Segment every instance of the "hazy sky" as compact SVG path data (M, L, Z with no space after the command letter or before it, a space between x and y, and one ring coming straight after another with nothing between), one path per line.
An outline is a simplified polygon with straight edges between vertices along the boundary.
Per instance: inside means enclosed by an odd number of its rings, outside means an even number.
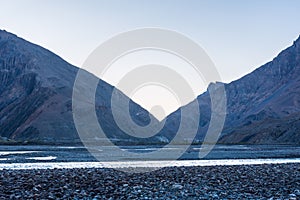
M0 28L14 33L32 42L40 45L54 52L72 64L80 67L91 52L100 44L111 37L121 32L144 27L157 27L175 30L188 36L202 46L215 64L224 82L229 82L242 76L270 60L274 57L283 49L290 45L300 35L300 0L254 0L250 1L230 0L209 0L205 1L197 0L133 0L129 1L123 0L42 0L0 0Z

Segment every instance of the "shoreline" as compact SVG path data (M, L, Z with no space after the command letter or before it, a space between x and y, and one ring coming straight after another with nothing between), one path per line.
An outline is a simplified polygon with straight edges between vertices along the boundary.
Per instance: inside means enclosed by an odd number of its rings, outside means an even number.
M100 160L103 161L114 161L137 160L195 160L199 159L199 152L206 150L200 146L192 146L179 157L174 157L174 153L181 151L181 146L174 145L170 148L165 148L164 153L160 154L154 158L150 156L147 156L148 153L160 150L160 148L155 146L141 146L119 147L119 151L116 152L112 146L97 147L92 153L84 147L68 146L64 147L48 146L0 146L0 163L24 163L35 162L35 157L38 161L43 159L52 162L91 162ZM201 158L201 160L230 159L266 159L271 158L275 159L280 158L300 158L300 146L282 146L274 145L270 146L260 145L215 145L214 147L205 158ZM124 151L127 154L123 154Z
M168 167L159 169L155 171L137 174L124 172L113 169L103 168L49 169L11 170L0 170L0 198L23 199L33 198L42 199L106 199L188 199L259 199L269 199L273 197L275 199L296 199L300 197L300 163L291 163L287 164L272 164L250 165L224 166L178 167Z
M119 161L108 161L68 162L55 162L51 160L41 160L33 162L15 163L0 163L0 171L5 169L14 170L21 170L44 169L64 169L87 168L104 168L109 169L109 168L122 170L126 172L126 169L136 169L141 168L145 169L149 168L153 168L157 169L169 167L194 167L217 166L227 166L250 165L278 164L300 164L300 158L269 158L265 159L214 159L206 160L208 159L198 160L141 160ZM150 170L143 170L146 171L152 171Z

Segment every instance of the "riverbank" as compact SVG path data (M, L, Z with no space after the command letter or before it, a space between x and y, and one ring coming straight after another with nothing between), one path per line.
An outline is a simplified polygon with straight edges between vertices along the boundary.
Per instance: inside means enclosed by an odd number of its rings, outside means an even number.
M164 147L164 154L159 154L159 156L151 157L147 157L147 153L154 152L160 150L161 148L157 146L121 146L117 149L122 151L117 151L115 146L107 146L95 147L92 155L85 147L71 146L57 146L23 145L21 146L0 146L0 163L24 163L39 162L41 159L45 161L50 157L56 159L50 159L49 162L85 162L106 161L157 160L173 160L177 159L182 160L195 160L199 159L199 150L205 151L205 149L200 146L192 146L179 158L173 156L183 148L181 145L175 145L167 147ZM300 146L278 145L215 145L209 153L204 159L208 160L217 159L244 159L277 158L300 158ZM123 151L135 153L131 155L124 155Z
M300 164L271 164L267 165L250 165L228 166L185 167L169 167L146 173L128 173L112 169L97 168L57 169L12 170L0 170L0 199L26 199L30 198L41 199L55 199L59 198L64 199L128 199L240 199L271 199L298 199L300 196Z

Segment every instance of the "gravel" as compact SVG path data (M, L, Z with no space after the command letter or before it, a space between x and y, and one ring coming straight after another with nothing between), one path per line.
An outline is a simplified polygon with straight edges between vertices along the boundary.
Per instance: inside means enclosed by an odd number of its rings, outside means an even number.
M300 199L300 164L273 164L271 165L253 165L231 166L189 167L169 167L146 173L128 173L112 169L87 168L73 169L46 169L24 170L0 170L0 199L105 199Z

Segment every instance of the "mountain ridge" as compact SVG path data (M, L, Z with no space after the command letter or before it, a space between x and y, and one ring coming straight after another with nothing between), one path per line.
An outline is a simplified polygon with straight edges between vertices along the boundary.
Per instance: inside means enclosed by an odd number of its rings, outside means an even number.
M0 135L3 141L10 140L8 141L22 142L27 141L35 143L81 143L80 139L74 125L72 113L72 98L73 86L78 70L82 70L66 62L60 57L48 50L25 40L5 31L0 31L0 81L1 85L0 90L1 94L0 99ZM98 88L102 88L101 92L97 91L96 110L99 114L101 106L102 112L108 112L102 119L104 124L111 124L111 114L110 101L109 96L115 88L104 81L99 79ZM140 124L143 124L149 120L148 112L131 100L130 102L134 120ZM106 126L108 132L113 132L108 137L116 137L121 134L124 139L124 134L115 124ZM117 90L118 95L125 96L121 91ZM138 112L142 114L138 116L134 115ZM159 139L153 138L154 142ZM91 77L95 76L89 73Z
M0 30L0 90L0 135L3 141L10 140L23 142L28 141L39 143L80 143L80 139L75 128L72 115L72 92L74 81L79 68L68 63L59 56L40 46L29 42L13 34ZM225 125L219 143L228 143L235 144L239 143L252 144L300 144L300 122L300 94L300 77L300 36L291 46L279 53L274 59L241 78L224 85L227 97L227 111ZM114 87L99 78L95 107L98 119L108 134L107 137L115 141L128 144L151 143L168 143L173 139L179 128L181 113L183 107L188 109L193 102L198 101L200 112L200 122L195 122L195 114L192 109L187 116L183 116L192 124L200 124L194 142L202 142L208 129L212 112L209 92L207 91L199 95L196 99L173 112L165 118L165 126L158 134L147 139L136 139L128 135L118 127L114 120L111 110L110 98ZM140 125L148 125L150 118L157 121L148 111L136 103L130 100L130 114L134 122ZM125 94L117 90L119 97L128 99ZM224 83L211 83L210 87ZM178 138L184 140L194 138ZM92 77L96 77L88 72Z
M281 51L275 58L241 78L228 83L224 83L227 99L227 110L226 119L222 133L218 143L243 144L266 144L270 143L275 144L300 144L300 127L298 123L294 123L293 131L288 131L287 125L283 128L286 119L290 119L290 115L297 115L300 110L299 104L300 100L300 78L297 77L300 73L300 35L291 46ZM200 110L202 110L198 133L194 141L203 141L208 129L210 122L211 113L209 92L207 91L201 94L193 101L198 101ZM167 116L167 118L180 117L180 108ZM287 95L291 95L287 99L283 97L284 91L291 87L297 89L292 93L291 88ZM276 122L277 129L271 127L274 120L281 121L282 126ZM285 135L285 139L281 140L269 135ZM260 129L256 128L254 132L250 124L254 124L259 125ZM285 103L279 106L280 102L291 100L292 99L294 103ZM192 119L195 114L191 109L189 118ZM171 125L167 125L171 130ZM212 86L217 83L211 83ZM272 102L276 102L270 106Z

